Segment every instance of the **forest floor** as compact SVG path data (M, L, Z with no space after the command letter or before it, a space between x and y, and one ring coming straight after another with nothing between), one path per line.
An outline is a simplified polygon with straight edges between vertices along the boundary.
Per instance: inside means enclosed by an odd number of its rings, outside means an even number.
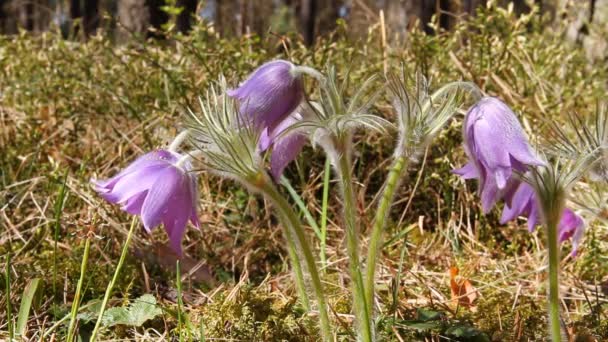
M605 99L608 70L606 62L590 62L580 46L565 41L564 27L547 27L534 15L519 17L500 8L489 8L475 18L458 23L454 30L431 36L415 30L405 37L382 40L380 24L371 24L368 37L349 38L342 28L313 47L303 47L295 37L221 39L208 27L198 25L190 36L178 36L162 41L136 40L118 46L100 34L83 43L63 39L54 33L0 37L0 261L3 268L0 317L0 340L19 333L31 340L67 340L73 301L77 300L76 333L84 340L92 331L100 301L115 271L132 219L118 208L103 201L91 188L89 179L110 177L144 152L166 145L181 128L187 107L197 110L197 98L222 73L233 85L265 61L281 57L322 70L330 62L344 78L348 70L352 87L370 74L398 70L402 65L413 74L416 70L428 77L434 90L448 81L467 80L476 83L485 93L500 97L518 113L531 138L541 133L549 121L566 121L566 113L593 114L598 102ZM385 239L377 282L378 334L385 340L531 341L547 339L546 267L547 257L544 230L528 233L524 220L500 226L498 209L483 216L474 182L465 183L449 171L464 164L459 118L454 120L420 160L399 190ZM187 340L274 340L307 341L318 339L315 314L307 314L297 299L281 232L266 203L235 183L204 174L200 178L199 230L188 227L178 283L176 273L176 257L167 246L167 235L159 228L150 235L138 226L109 304L113 314L103 321L102 339L169 340L179 336ZM573 341L608 340L608 243L606 226L590 218L579 256L571 258L569 243L562 248L561 279L563 324ZM326 261L324 277L338 340L353 339L349 284L337 184L330 183ZM377 193L385 176L395 136L363 132L356 135L355 158L356 192L363 221L362 244L365 249ZM325 160L321 152L308 147L285 174L317 220L320 215ZM476 291L460 301L452 295L450 269L459 269L458 280ZM395 115L386 97L381 97L373 111L393 121ZM78 296L76 291L83 263L86 267ZM310 236L318 251L320 244L310 228Z

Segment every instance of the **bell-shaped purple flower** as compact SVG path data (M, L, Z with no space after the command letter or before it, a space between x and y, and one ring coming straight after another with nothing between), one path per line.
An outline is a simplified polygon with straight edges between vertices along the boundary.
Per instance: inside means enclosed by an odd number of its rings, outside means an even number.
M540 222L540 214L538 205L536 201L536 195L533 188L528 184L523 182L506 198L507 200L504 206L500 223L503 224L515 219L520 216L524 216L528 218L528 229L531 233Z
M571 238L572 238L572 256L576 256L580 242L584 234L585 230L585 224L583 219L573 211L567 207L562 213L562 216L558 225L559 242L561 243Z
M171 245L175 252L181 255L181 242L183 238L188 219L198 228L199 224L197 213L197 187L195 174L191 172L193 166L180 154L165 150L156 150L140 157L117 175L107 180L92 180L93 187L103 198L112 203L119 204L124 211L134 215L140 215L145 228L149 232L154 228L162 223L169 237Z
M515 219L520 216L528 217L528 228L530 232L534 231L535 227L541 223L541 215L534 190L529 184L521 182L516 190L511 193L505 204L500 222L502 224ZM576 255L577 250L584 233L584 222L582 218L569 208L565 208L562 212L562 215L558 224L558 235L560 243L572 238L572 256Z
M535 156L527 140L523 130L517 118L508 106L498 99L493 97L484 97L467 112L463 128L463 138L466 153L470 160L463 168L453 171L466 179L477 177L480 181L480 189L483 211L488 212L510 187L517 186L516 182L510 182L513 171L525 172L528 165L545 165L542 161Z
M240 105L240 112L253 120L259 126L272 128L284 119L292 112L296 109L303 99L304 95L304 88L301 75L296 70L296 66L288 61L282 60L276 60L264 64L253 72L238 88L226 91L228 95L237 99Z
M275 180L279 180L286 166L295 159L307 142L306 136L301 132L291 126L298 123L302 118L299 112L296 111L281 121L275 128L271 129L267 128L262 133L259 144L260 150L263 151L272 146L270 161L270 172Z

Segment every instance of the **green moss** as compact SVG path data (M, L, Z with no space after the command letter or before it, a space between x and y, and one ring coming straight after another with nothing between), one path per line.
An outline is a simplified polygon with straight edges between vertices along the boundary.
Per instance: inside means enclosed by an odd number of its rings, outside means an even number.
M203 322L206 338L229 338L238 340L257 341L278 341L282 340L295 341L308 341L316 334L313 320L296 311L293 301L287 301L267 292L248 286L239 288L235 293L228 291L219 296L202 310L200 318Z
M542 340L546 337L547 333L546 303L539 298L535 298L527 296L518 296L516 305L513 305L515 297L510 293L502 292L497 292L493 293L484 293L484 296L480 298L477 304L477 312L469 315L479 329L486 332L492 341L519 341Z

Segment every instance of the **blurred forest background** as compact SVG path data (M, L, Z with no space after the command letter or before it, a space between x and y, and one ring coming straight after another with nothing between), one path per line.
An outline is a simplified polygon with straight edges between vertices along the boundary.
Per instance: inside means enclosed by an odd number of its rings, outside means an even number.
M279 0L0 0L0 266L8 272L0 271L0 341L8 340L8 307L21 308L26 290L39 287L31 312L12 310L24 338L66 340L72 307L78 309L78 334L83 341L93 328L96 305L110 283L129 228L130 217L117 206L107 204L90 188L89 179L109 177L145 151L163 146L177 134L186 108L197 108L196 97L222 74L234 84L268 59L283 58L320 69L330 63L349 77L352 90L369 75L397 71L403 65L432 79L432 89L453 80L473 81L486 93L504 99L522 118L527 131L538 135L550 120L567 123L567 114L592 115L606 97L608 78L608 0ZM443 341L465 330L473 337L486 334L494 341L541 341L546 339L545 241L542 229L531 235L523 222L500 225L498 211L482 216L474 185L460 181L450 170L464 163L460 121L454 119L403 184L392 212L379 274L380 335L385 341L412 340ZM311 341L316 337L315 316L306 316L296 302L282 238L264 203L234 184L203 175L201 181L201 230L188 229L180 278L176 276L176 258L165 245L167 235L159 228L151 235L138 230L108 308L125 311L142 296L152 294L164 313L140 326L106 326L104 340L169 340L187 326L189 335L213 339L251 341L266 340ZM604 222L590 225L578 257L573 259L563 252L564 323L572 337L591 333L597 341L608 341L608 231ZM326 243L308 230L316 246L327 245L326 283L336 284L327 295L345 340L350 334L348 284L342 231L334 219L342 215L339 201L329 196ZM394 138L391 134L366 134L358 137L356 164L357 193L365 228L370 224L376 192L382 185ZM288 177L314 213L322 216L323 154L307 147L300 161L289 166ZM480 292L475 311L451 306L453 296L447 271L454 265ZM573 191L579 203L605 208L607 194L595 195L586 184ZM395 115L387 98L381 98L373 111L391 120ZM183 280L184 316L180 316L176 278Z
M198 18L210 24L223 36L239 36L256 34L260 36L298 32L305 43L311 46L316 38L334 30L340 19L348 23L349 34L358 35L365 34L371 21L376 22L382 11L387 28L394 35L404 34L416 25L428 33L433 34L435 29L451 29L459 19L474 15L477 7L485 5L486 0L208 0L201 1L194 0L0 0L0 33L15 34L21 29L34 32L42 32L54 27L60 29L65 36L85 38L100 32L105 32L120 40L132 33L162 38L161 31L172 30L186 34L191 28L194 20ZM521 14L529 12L533 4L539 6L541 14L547 16L554 21L566 16L577 18L569 32L570 39L577 40L588 33L588 24L595 22L607 23L608 13L608 0L516 0L512 1L498 1L505 5L512 2L516 13ZM437 26L428 25L435 15Z

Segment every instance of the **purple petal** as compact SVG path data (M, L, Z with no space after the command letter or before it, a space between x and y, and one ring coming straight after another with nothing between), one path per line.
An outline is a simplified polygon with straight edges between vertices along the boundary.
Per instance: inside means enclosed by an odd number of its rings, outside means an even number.
M534 199L535 194L533 188L526 183L521 183L512 195L510 203L505 204L502 215L500 223L504 224L509 221L515 219L519 216L524 216L530 213L531 206Z
M198 186L196 174L192 173L187 174L190 179L190 183L191 205L191 211L190 220L194 226L200 229L200 224L197 213L198 195Z
M189 179L183 177L180 184L176 188L164 212L162 219L165 229L169 237L170 243L172 248L178 255L182 255L181 243L183 238L188 220L191 218L193 206L192 201L191 185Z
M479 178L479 173L477 169L473 163L469 161L466 165L461 168L452 170L452 173L456 174L460 176L464 179L472 179Z
M306 143L306 136L291 128L302 119L301 115L297 112L293 112L279 123L272 129L265 129L259 144L262 150L271 145L273 146L270 159L271 165L270 171L275 180L279 180L286 166L297 157Z
M184 196L178 193L183 189L182 184L185 178L183 172L183 171L174 167L165 169L159 176L157 180L151 187L142 206L141 215L144 226L148 232L160 224L163 216L167 210L170 203L177 196Z
M259 140L258 145L258 146L261 152L262 152L268 149L272 143L272 139L269 134L268 132L268 128L267 127L262 130Z
M266 63L252 73L250 77L237 88L226 92L230 96L236 98L240 101L240 112L252 118L263 127L273 127L284 118L296 109L302 100L304 95L303 85L301 79L292 73L294 65L288 61L279 60Z
M559 242L561 243L574 236L575 232L579 229L584 226L584 222L581 217L576 214L575 212L568 208L565 208L562 213L562 216L558 225L559 238Z
M130 214L135 215L139 215L141 214L141 210L146 197L146 196L148 192L147 190L140 193L129 198L123 206L122 209L123 210Z
M141 156L134 161L116 175L106 180L96 180L92 179L91 182L94 186L96 191L101 192L110 192L112 189L121 178L135 171L150 167L171 164L175 163L179 158L179 156L169 151L159 149L148 153Z
M292 134L288 134L278 139L274 145L271 156L271 164L270 171L274 179L278 181L280 178L286 166L297 157L307 142L306 136L298 133L294 133Z
M498 126L486 120L478 120L473 128L475 135L475 148L473 152L478 160L488 168L490 173L499 168L507 168L511 167L511 160L504 139L500 139L503 130L508 129L508 127Z
M535 198L530 202L529 206L530 206L529 210L528 221L528 228L529 232L533 232L534 231L536 226L540 224L540 212Z
M118 180L110 192L100 193L103 198L112 203L123 203L133 196L149 189L156 181L161 173L168 168L172 167L164 163L160 165L157 165L135 170L119 178Z
M482 210L484 214L488 213L496 203L499 198L499 189L496 184L494 177L490 176L484 184L482 184L481 190L481 194Z

